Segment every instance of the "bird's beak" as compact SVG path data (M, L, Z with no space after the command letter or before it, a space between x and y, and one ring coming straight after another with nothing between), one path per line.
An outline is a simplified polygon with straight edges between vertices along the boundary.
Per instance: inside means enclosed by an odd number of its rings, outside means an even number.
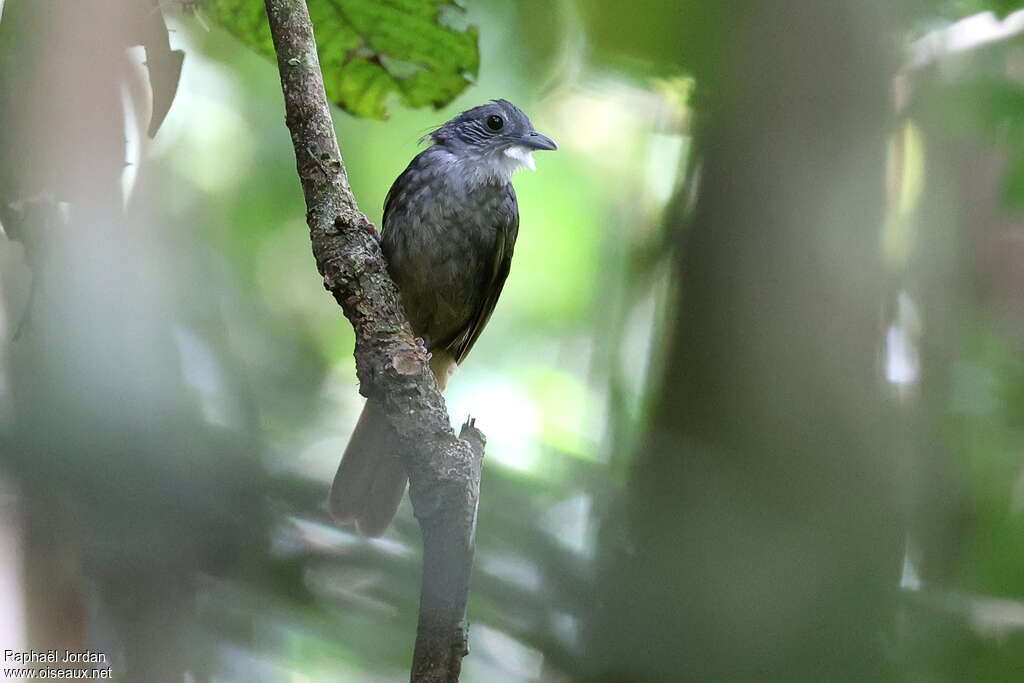
M557 144L550 138L535 131L533 131L519 139L519 144L528 149L535 150L557 150Z

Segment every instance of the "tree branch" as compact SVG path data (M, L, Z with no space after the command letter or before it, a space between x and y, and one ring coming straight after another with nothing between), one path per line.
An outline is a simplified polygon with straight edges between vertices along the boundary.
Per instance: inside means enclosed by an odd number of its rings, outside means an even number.
M410 496L424 539L424 563L419 621L411 678L414 683L457 681L467 642L465 612L473 554L476 511L485 438L469 420L457 439L423 350L415 341L395 286L390 278L371 223L359 209L352 194L336 138L305 0L265 0L282 83L287 125L291 133L306 206L313 252L326 289L331 292L354 327L356 339L355 356L361 394L380 402L406 448L402 458L410 480Z

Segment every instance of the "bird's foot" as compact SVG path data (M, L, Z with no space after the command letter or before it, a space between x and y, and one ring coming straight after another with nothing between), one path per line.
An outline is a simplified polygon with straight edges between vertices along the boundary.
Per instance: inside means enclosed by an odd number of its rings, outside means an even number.
M429 340L421 337L416 337L414 341L415 341L418 347L423 353L426 357L428 361L432 358L432 354L429 350Z

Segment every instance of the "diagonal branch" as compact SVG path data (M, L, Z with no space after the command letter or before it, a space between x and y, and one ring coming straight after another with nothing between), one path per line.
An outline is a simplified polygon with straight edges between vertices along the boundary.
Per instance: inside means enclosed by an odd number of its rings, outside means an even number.
M290 130L306 205L313 252L326 289L331 292L354 327L356 339L355 357L361 393L380 402L400 437L410 446L402 456L410 481L410 495L424 538L424 564L419 621L411 678L413 683L457 681L467 643L465 613L474 547L474 536L484 437L469 420L457 439L423 350L415 341L396 288L388 274L373 226L359 209L352 194L336 138L305 0L265 0L282 83L287 125Z

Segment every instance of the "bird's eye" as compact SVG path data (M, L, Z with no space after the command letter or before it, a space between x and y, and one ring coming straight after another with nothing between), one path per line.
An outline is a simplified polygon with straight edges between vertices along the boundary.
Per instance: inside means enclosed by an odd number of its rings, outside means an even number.
M501 116L497 115L490 115L487 119L486 123L489 128L494 131L500 130L503 126L504 122Z

